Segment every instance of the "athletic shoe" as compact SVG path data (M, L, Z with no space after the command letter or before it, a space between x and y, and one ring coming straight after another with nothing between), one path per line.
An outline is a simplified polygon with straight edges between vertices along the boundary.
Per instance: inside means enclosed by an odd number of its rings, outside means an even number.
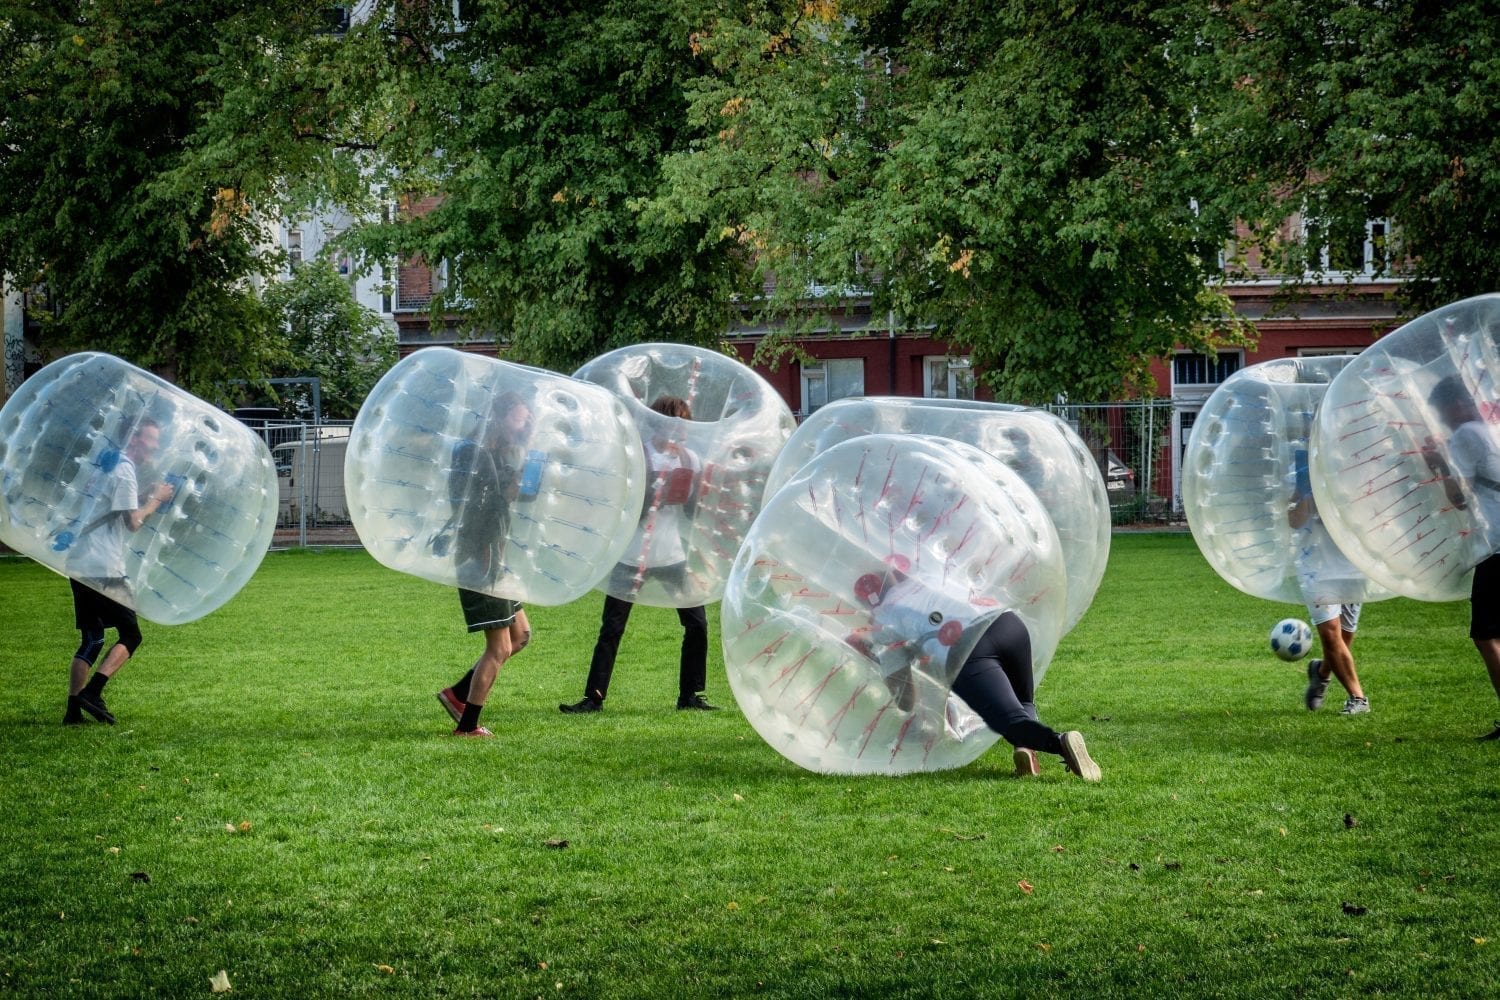
M116 724L116 719L108 710L101 696L90 694L86 689L75 696L77 700L78 706L98 720L111 725Z
M64 725L79 725L84 724L85 720L82 715L76 696L69 695L67 702L64 719L62 721Z
M1083 735L1078 730L1062 733L1060 738L1063 759L1069 770L1087 782L1099 782L1103 776L1099 767L1088 754Z
M678 710L691 710L712 711L719 710L719 707L708 703L702 694L696 694L686 697L680 697L676 706Z
M491 737L495 734L483 726L470 730L453 729L452 735L462 737L479 737L484 738Z
M436 693L436 697L445 710L456 724L460 721L465 707L465 702L457 697L450 686Z
M1365 714L1371 711L1369 703L1367 698L1362 698L1351 697L1346 700L1340 714L1345 715L1350 715Z
M603 706L601 700L586 696L578 702L571 704L562 704L558 706L560 711L566 714L580 714L600 712Z
M1018 747L1013 751L1014 775L1017 778L1035 777L1040 775L1040 770L1036 754L1032 749Z
M1309 711L1316 711L1322 706L1329 680L1320 676L1320 668L1323 661L1319 659L1315 659L1309 662L1308 671L1309 682L1305 695L1305 705Z
M1476 737L1476 740L1483 741L1500 740L1500 720L1496 720L1494 724L1494 729L1486 734Z

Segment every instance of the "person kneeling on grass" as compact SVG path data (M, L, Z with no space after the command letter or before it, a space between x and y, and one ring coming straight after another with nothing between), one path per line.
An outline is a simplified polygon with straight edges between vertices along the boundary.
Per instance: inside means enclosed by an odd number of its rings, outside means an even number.
M1022 619L1013 611L1004 611L987 626L956 675L950 690L1012 746L1016 777L1039 776L1038 752L1060 756L1068 770L1088 782L1099 782L1103 774L1088 752L1083 735L1077 731L1059 732L1039 721L1034 701L1033 659L1030 632ZM943 622L923 584L907 572L910 563L903 555L888 557L884 574L868 574L856 583L856 596L871 609L869 634L851 637L850 643L879 665L898 707L908 712L916 702L914 668L940 654L940 647L950 645L961 631L956 620ZM983 598L974 601L975 612L992 613L996 602Z

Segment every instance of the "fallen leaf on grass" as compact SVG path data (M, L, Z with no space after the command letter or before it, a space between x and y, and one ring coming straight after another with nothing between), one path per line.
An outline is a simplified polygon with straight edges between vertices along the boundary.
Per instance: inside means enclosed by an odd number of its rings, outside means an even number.
M394 974L396 970L391 966L383 964L375 964L374 967L377 971L383 974L390 975Z
M726 909L733 911L739 909L739 904L735 901L729 901L726 905Z
M1363 906L1345 901L1342 904L1342 909L1345 914L1353 916L1360 916L1367 913L1367 908Z
M1034 891L1034 887L1028 880L1023 879L1017 882L1018 886L1024 894L1031 895Z
M148 873L144 871L131 872L129 877L136 882L145 883L150 883L150 877Z
M224 993L232 990L226 970L221 969L210 979L212 993Z
M1345 813L1343 819L1344 825L1346 829L1352 829L1358 825L1358 819L1348 813Z
M569 845L569 841L566 839L555 838L544 841L544 846L553 849L566 849Z
M1060 844L1052 846L1051 851L1055 853L1061 853L1065 852L1066 848Z
M1475 945L1483 945L1487 943L1487 938L1481 936L1472 938L1472 940Z
M1036 943L1036 948L1045 954L1050 954L1052 950L1050 943L1044 941Z
M983 833L968 835L954 833L953 837L955 841L966 842L982 841L987 838L987 834Z

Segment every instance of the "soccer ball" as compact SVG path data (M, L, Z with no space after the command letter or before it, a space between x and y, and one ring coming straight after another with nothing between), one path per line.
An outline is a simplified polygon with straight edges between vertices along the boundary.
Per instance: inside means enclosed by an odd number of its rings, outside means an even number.
M1270 631L1269 642L1271 650L1281 659L1289 662L1299 660L1309 652L1312 646L1313 634L1311 627L1304 621L1293 618L1287 618L1277 623Z

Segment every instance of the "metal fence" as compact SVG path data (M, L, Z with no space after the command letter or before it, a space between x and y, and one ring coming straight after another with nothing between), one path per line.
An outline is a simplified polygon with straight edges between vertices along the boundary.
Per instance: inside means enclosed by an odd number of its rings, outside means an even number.
M1192 420L1202 403L1167 400L1090 404L1064 404L1045 407L1068 422L1080 436L1098 463L1108 494L1114 526L1174 524L1183 520L1180 492L1180 460Z
M350 519L345 492L344 464L352 421L328 421L317 423L248 420L244 421L266 441L276 467L278 497L277 519L272 548L319 546L357 546L361 544Z
M1106 486L1114 526L1173 524L1182 520L1177 461L1197 407L1183 408L1166 399L1159 401L1047 406L1075 429L1097 461ZM351 421L312 423L248 420L248 424L267 441L277 470L278 512L273 548L361 545L349 516L343 473Z

